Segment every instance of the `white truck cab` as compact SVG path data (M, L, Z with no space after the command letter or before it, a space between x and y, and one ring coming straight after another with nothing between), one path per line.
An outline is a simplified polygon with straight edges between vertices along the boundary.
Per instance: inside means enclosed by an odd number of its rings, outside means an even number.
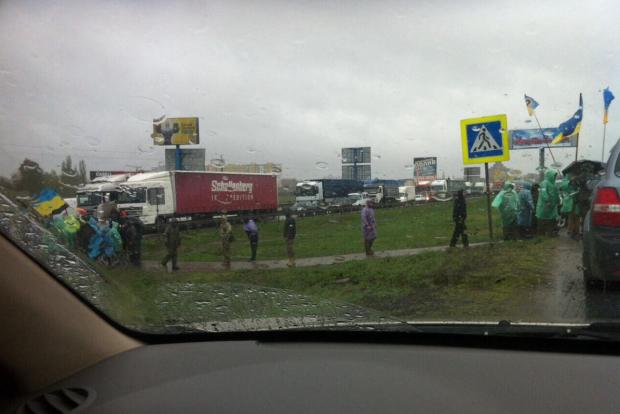
M126 182L119 185L119 193L117 202L118 208L127 211L128 215L137 217L146 225L158 225L157 220L173 215L175 211L174 204L172 176L168 171L137 174L129 178Z
M400 186L399 189L399 201L405 203L405 202L414 201L416 200L415 186Z

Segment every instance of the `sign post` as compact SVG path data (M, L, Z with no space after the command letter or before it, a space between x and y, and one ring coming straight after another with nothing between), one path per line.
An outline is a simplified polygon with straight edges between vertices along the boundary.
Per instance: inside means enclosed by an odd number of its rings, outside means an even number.
M175 158L175 170L181 170L183 169L182 164L182 155L180 145L176 145Z
M489 233L490 240L493 241L494 237L493 236L493 227L492 223L491 204L491 192L490 188L489 171L488 164L486 161L484 165L485 171L486 194L487 204L487 213Z
M484 117L460 120L463 160L464 164L485 164L485 178L487 198L487 212L490 240L493 241L493 229L491 207L491 196L490 181L488 163L493 162L507 161L510 159L507 120L506 115L496 115Z

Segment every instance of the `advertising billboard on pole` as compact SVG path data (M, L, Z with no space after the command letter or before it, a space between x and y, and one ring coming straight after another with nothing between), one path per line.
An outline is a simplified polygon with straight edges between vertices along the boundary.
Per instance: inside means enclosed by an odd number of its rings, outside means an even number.
M578 137L576 136L561 142L552 145L553 138L559 134L559 128L543 128L541 134L541 129L521 129L509 130L509 135L510 149L532 149L545 147L549 145L553 148L559 147L562 148L576 147Z
M436 179L437 175L437 157L418 157L413 159L414 171L414 177L419 181L425 181L432 180Z
M341 149L342 175L342 179L365 180L369 180L371 177L371 147L348 147Z
M186 145L199 144L199 118L161 118L153 121L153 131L151 135L154 145Z

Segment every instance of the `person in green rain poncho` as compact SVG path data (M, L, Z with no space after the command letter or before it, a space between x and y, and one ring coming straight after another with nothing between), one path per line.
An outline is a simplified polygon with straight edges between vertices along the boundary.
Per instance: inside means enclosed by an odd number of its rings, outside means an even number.
M559 217L558 208L560 199L558 190L555 183L558 172L550 169L545 172L544 179L540 185L539 195L536 207L536 215L538 223L538 230L539 234L549 236L557 235L556 226Z
M71 214L64 217L64 229L63 227L65 238L70 248L74 249L76 246L77 237L77 233L81 226L79 219L75 215Z
M507 180L504 184L503 189L498 194L493 201L492 206L498 209L501 215L504 240L518 240L518 231L517 220L519 212L519 197L514 188L514 184Z
M579 190L572 175L566 175L563 179L560 185L559 193L562 202L560 210L561 214L566 217L568 225L567 226L567 232L570 237L576 240L579 238L580 232L580 226L579 207L576 202L576 198L579 192Z

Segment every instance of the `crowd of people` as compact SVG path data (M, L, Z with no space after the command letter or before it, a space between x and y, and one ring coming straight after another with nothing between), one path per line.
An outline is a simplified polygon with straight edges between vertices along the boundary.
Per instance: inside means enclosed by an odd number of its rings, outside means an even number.
M502 189L495 197L492 203L492 207L498 209L501 219L504 240L530 239L536 234L546 236L557 236L560 228L565 226L570 237L577 241L581 236L581 223L589 207L590 190L587 185L587 177L583 174L566 173L558 183L558 174L556 170L549 169L545 171L543 180L539 183L531 184L527 182L516 185L510 181L505 181ZM460 236L464 247L468 246L465 221L467 216L465 199L463 191L459 190L455 198L453 210L454 231L449 247L455 247Z
M493 198L492 207L498 209L501 218L504 240L530 239L535 235L556 236L560 227L566 226L568 235L576 240L580 238L581 222L589 207L589 191L583 174L566 174L557 182L558 172L551 169L545 171L543 181L533 184L526 182L516 185L509 181L504 182L503 189ZM88 215L86 210L78 207L72 215L67 212L51 217L49 224L69 247L81 250L92 260L98 260L108 265L124 262L141 266L141 257L143 226L138 218L129 216L125 210L118 211L113 203L102 203L92 215ZM463 246L468 248L469 240L467 232L467 206L464 190L459 190L455 195L452 213L454 228L449 247L455 247L460 239ZM178 270L178 250L181 244L181 233L176 218L170 218L163 232L163 242L166 252L160 264L167 268L169 261L172 265L172 270ZM373 244L377 237L377 226L374 201L369 200L360 213L362 236L365 254L369 257L374 255ZM235 239L232 226L227 217L226 212L222 212L219 221L218 233L221 243L224 269L231 269L231 246ZM282 234L290 268L295 266L294 241L297 233L297 222L290 212L286 212ZM257 218L245 218L243 228L249 242L250 262L256 262L259 242L259 227Z
M95 213L90 215L84 208L76 208L71 214L67 208L60 214L52 216L48 222L50 229L56 233L70 248L79 250L86 254L90 259L100 261L107 265L112 265L122 262L127 262L139 267L141 263L141 244L143 232L142 222L137 218L128 216L126 211L119 211L114 208L106 208L109 206L104 206Z

